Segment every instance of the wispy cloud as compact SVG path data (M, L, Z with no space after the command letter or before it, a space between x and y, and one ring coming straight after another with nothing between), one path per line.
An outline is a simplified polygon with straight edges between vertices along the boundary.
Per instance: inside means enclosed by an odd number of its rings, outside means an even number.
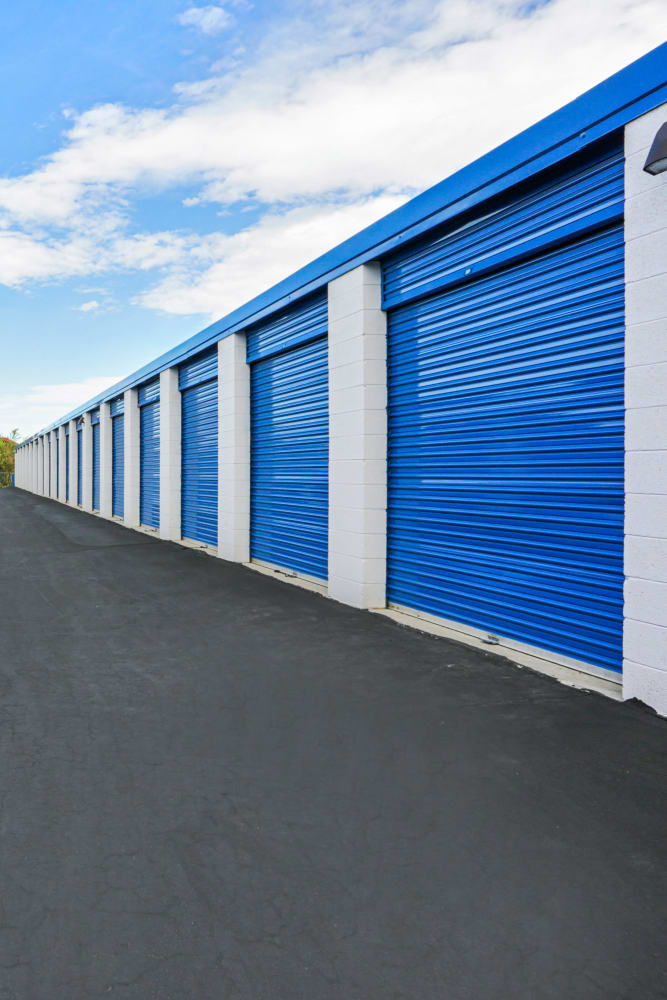
M91 300L86 302L85 302L76 307L80 311L84 313L94 311L98 309L100 304L97 300Z
M231 15L224 9L218 6L210 5L201 7L192 7L181 13L177 19L181 25L196 28L206 34L216 34L228 27L232 20Z
M125 375L100 375L73 382L45 384L36 384L20 395L5 395L0 402L0 425L7 427L19 427L22 436L26 437L40 430L51 422L56 415L60 417L122 379Z
M0 178L0 281L11 286L116 271L146 272L148 281L138 300L147 307L177 313L221 314L359 228L556 108L662 41L667 31L667 6L660 0L557 0L529 6L522 0L313 0L290 6L290 16L277 16L249 59L179 89L170 108L131 108L116 104L100 105L70 116L62 145L33 169L19 176ZM212 214L253 205L261 219L243 227L231 237L220 232L202 236L188 230L147 232L136 229L131 209L145 194L164 193L177 186L183 206L210 205ZM192 6L180 18L209 32L229 17L225 8Z

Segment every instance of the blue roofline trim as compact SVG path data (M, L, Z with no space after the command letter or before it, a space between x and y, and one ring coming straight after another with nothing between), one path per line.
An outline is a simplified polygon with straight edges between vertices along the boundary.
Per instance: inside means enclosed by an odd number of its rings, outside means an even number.
M243 305L138 370L41 431L40 435L155 376L200 351L285 307L360 264L376 259L429 229L492 197L608 135L667 100L667 46L665 42L563 107L440 182Z

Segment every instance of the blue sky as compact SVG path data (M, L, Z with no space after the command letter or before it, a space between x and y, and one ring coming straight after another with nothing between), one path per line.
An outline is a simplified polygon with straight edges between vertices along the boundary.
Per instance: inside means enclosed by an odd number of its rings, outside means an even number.
M18 425L24 436L34 432L408 199L558 107L663 41L667 33L667 7L662 0L586 0L329 0L258 2L235 0L208 5L159 0L24 2L4 9L0 48L0 124L4 138L0 155L0 434Z

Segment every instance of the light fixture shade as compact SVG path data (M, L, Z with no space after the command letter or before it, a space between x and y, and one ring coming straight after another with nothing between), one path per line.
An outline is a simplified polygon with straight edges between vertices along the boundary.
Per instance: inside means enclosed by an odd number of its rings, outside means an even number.
M648 173L655 175L667 170L667 121L659 129L653 141L646 161L643 168Z

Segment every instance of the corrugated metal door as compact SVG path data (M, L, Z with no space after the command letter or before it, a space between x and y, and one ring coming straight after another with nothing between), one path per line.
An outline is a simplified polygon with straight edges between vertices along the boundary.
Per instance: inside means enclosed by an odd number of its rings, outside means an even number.
M65 473L66 481L65 486L66 502L70 502L70 438L69 425L66 425L65 432Z
M92 509L99 511L100 507L100 415L98 409L91 414L92 432Z
M180 366L179 374L182 408L182 438L181 531L182 537L199 541L217 547L218 535L218 404L217 347Z
M326 579L328 574L328 417L327 310L326 297L319 295L315 299L248 333L248 358L251 364L251 558L319 579Z
M83 432L81 423L77 423L77 503L80 507L82 504L82 469L83 447Z
M157 379L139 388L138 401L140 409L140 524L159 529L160 517L160 421L159 398L159 380Z
M622 223L616 223L476 280L391 310L388 322L388 379L389 401L387 600L614 671L621 667L624 426L624 272Z
M50 435L46 437L47 447L46 453L47 475L47 495L50 496L51 494L51 439Z
M57 432L55 445L56 457L56 496L58 499L60 495L59 484L60 473L59 462L59 458L60 450L59 445L60 435L60 431Z
M124 400L122 396L119 399L112 401L110 408L112 423L112 515L120 517L124 517Z

